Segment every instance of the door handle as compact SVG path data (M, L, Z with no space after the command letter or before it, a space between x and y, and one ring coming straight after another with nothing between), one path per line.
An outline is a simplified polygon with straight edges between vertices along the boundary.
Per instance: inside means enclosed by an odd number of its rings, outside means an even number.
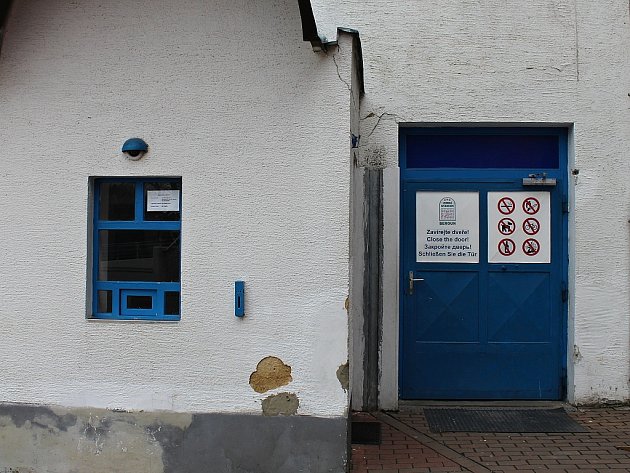
M414 278L414 273L413 271L409 271L409 295L413 295L414 283L414 281L424 281L424 279L422 278Z

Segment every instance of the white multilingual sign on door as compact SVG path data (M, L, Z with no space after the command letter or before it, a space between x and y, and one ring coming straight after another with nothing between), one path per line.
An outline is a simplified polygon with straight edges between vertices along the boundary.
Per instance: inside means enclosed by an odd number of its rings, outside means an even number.
M477 192L430 192L418 191L416 195L416 262L479 263L479 196Z
M488 192L488 262L493 263L549 263L551 255L550 210L550 192L522 192Z

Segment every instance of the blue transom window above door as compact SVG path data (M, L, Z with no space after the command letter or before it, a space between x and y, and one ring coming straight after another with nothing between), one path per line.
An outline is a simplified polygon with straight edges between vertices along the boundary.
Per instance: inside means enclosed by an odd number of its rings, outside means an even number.
M479 169L483 170L494 169L522 169L555 170L559 169L559 158L566 136L565 129L560 128L498 127L471 128L449 127L435 128L403 128L401 134L401 166L410 169Z
M181 178L98 178L94 180L92 305L91 318L106 319L175 321L180 319L181 229Z

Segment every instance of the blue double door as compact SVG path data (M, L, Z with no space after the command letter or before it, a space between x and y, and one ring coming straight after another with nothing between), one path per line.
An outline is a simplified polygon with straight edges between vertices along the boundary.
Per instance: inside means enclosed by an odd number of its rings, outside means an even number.
M553 129L531 130L460 130L459 134L448 130L411 130L401 135L401 249L400 398L405 399L561 399L565 397L567 232L566 217L566 131ZM536 146L518 162L519 151L513 149L531 138ZM548 161L530 163L533 152L546 154ZM477 154L493 161L482 166L470 157ZM440 153L439 165L451 163L451 167L437 167L431 160L435 153Z

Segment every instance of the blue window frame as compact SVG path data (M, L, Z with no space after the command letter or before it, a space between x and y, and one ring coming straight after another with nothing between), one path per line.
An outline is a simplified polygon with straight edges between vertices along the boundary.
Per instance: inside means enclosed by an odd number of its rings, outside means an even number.
M176 321L180 319L181 253L181 178L99 178L94 180L92 307L91 317L101 319Z

